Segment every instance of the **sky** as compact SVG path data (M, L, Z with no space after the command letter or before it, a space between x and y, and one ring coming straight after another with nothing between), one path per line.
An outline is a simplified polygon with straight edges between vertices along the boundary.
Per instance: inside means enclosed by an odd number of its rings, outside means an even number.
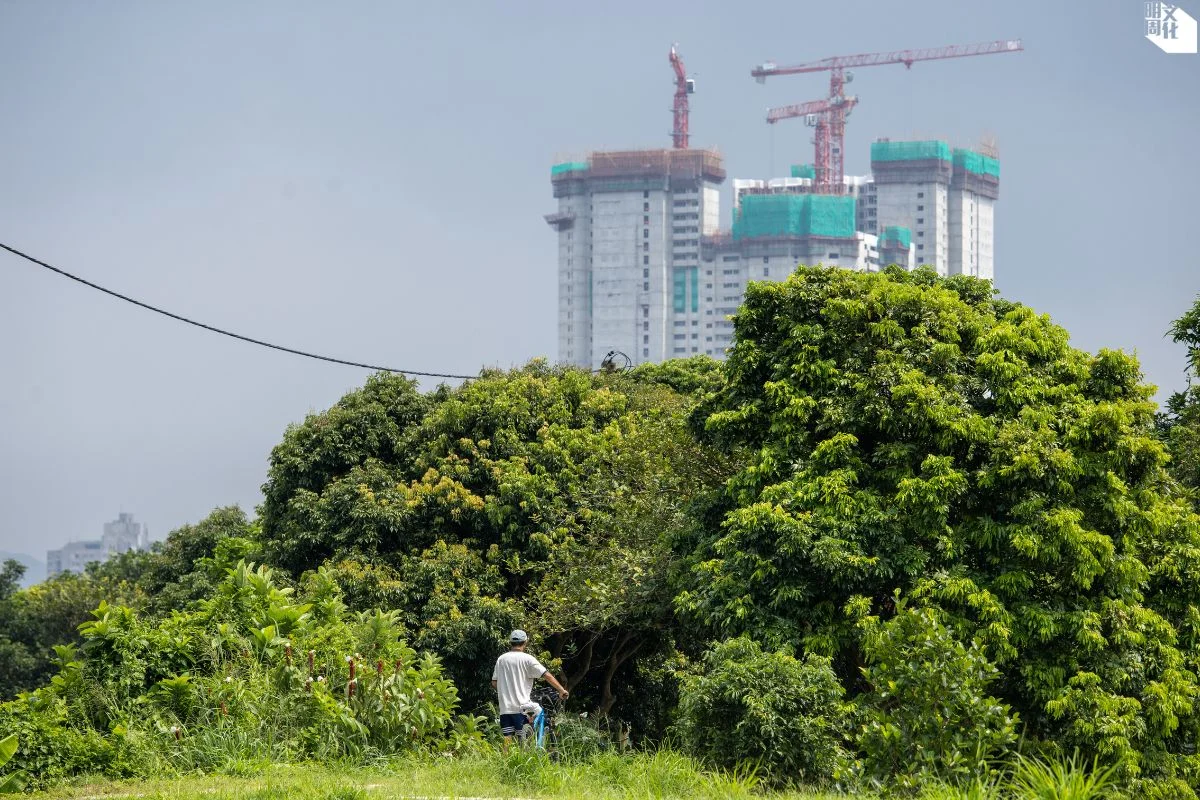
M80 3L0 2L0 240L90 280L203 322L300 349L402 369L469 374L556 354L556 238L541 217L554 209L549 165L587 150L669 146L673 79L667 52L675 41L697 83L691 114L692 145L719 147L731 177L771 177L811 158L810 130L799 124L765 125L765 108L824 97L828 80L818 73L755 83L748 70L766 60L786 65L841 54L1022 38L1022 53L858 70L850 90L860 98L845 137L850 175L869 171L869 143L877 137L938 137L966 146L993 135L1001 148L1001 194L996 213L996 284L1003 294L1052 316L1083 349L1118 348L1138 354L1147 378L1165 393L1182 387L1184 353L1162 334L1200 292L1196 222L1200 217L1200 164L1191 143L1200 123L1200 55L1167 55L1143 39L1141 0L962 2L958 0L646 3L494 2L144 2ZM156 538L225 504L257 507L271 449L287 428L361 385L368 373L254 347L153 315L0 252L0 550L43 554L69 540L95 538L120 511L132 512ZM1200 18L1200 0L1181 5Z

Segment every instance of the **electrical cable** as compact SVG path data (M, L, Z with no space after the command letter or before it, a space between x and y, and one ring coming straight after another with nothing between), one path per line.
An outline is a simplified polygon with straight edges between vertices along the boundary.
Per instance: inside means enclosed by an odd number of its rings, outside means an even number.
M242 341L280 351L316 360L377 371L425 377L472 380L480 376L429 372L374 365L306 352L256 339L193 320L127 296L91 282L36 258L0 241L0 248L41 267L101 292L178 321Z

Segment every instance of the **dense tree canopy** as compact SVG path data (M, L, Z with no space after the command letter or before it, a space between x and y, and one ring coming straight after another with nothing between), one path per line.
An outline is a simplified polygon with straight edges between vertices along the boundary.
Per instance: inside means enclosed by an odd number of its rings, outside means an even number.
M291 428L272 456L261 525L268 558L298 574L331 559L352 603L402 608L415 645L440 652L468 703L484 704L490 695L488 671L505 628L518 623L533 629L549 657L561 663L572 686L592 692L602 711L615 703L614 677L635 668L630 658L669 650L671 536L690 524L690 499L721 484L728 458L703 458L685 423L697 393L719 385L720 367L706 358L598 376L536 363L512 372L489 372L457 389L418 395L412 383L398 376L377 376L329 410Z
M1166 453L1154 436L1154 404L1133 357L1106 349L1093 356L1070 347L1066 332L1027 308L994 297L989 283L961 277L940 280L930 272L872 274L802 268L785 283L752 285L736 318L737 342L728 362L726 386L710 397L696 417L708 442L753 449L752 459L730 482L719 508L720 522L696 545L679 607L721 635L741 633L835 657L851 681L863 663L855 621L873 615L890 616L896 590L945 611L964 636L978 639L1002 672L994 689L1021 714L1032 735L1120 763L1125 776L1195 775L1197 636L1200 528L1194 515L1164 494Z

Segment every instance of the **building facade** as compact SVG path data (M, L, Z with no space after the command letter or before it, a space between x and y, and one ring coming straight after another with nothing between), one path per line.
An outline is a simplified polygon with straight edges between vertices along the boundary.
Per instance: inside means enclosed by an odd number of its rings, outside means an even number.
M61 548L47 551L47 578L63 572L82 573L89 563L103 562L114 556L133 550L146 550L149 545L148 532L142 524L135 521L133 515L121 512L116 520L104 524L101 540L73 541Z
M700 289L699 266L701 238L717 234L719 218L719 187L726 177L721 157L711 150L651 150L591 153L586 159L561 163L552 167L551 181L559 209L545 218L558 234L558 333L559 361L596 369L613 350L627 355L634 364L659 361L699 351Z

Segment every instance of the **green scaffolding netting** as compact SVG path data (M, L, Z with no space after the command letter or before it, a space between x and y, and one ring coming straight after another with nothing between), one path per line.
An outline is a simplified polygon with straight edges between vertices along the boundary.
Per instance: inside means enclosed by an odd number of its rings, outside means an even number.
M689 273L689 278L691 282L691 303L693 312L699 312L699 274L698 267L691 267Z
M794 235L799 236L809 235L846 238L855 234L855 198L851 196L796 194L780 195L750 195L743 198L733 226L733 239L737 239Z
M566 162L557 164L551 166L551 176L573 171L583 171L587 170L589 166L587 162Z
M673 311L680 314L686 310L686 298L687 300L686 286L687 268L676 268L673 272Z
M911 232L909 228L901 226L886 226L879 238L879 247L894 246L901 246L908 249L911 245Z
M871 144L871 161L878 162L920 160L938 160L951 161L951 153L948 143L942 141L930 140L928 141L876 141Z
M791 178L804 178L815 179L815 168L813 164L803 164L799 165L791 165Z
M997 159L966 149L954 149L953 154L953 163L956 168L981 175L990 175L999 178L999 163Z

